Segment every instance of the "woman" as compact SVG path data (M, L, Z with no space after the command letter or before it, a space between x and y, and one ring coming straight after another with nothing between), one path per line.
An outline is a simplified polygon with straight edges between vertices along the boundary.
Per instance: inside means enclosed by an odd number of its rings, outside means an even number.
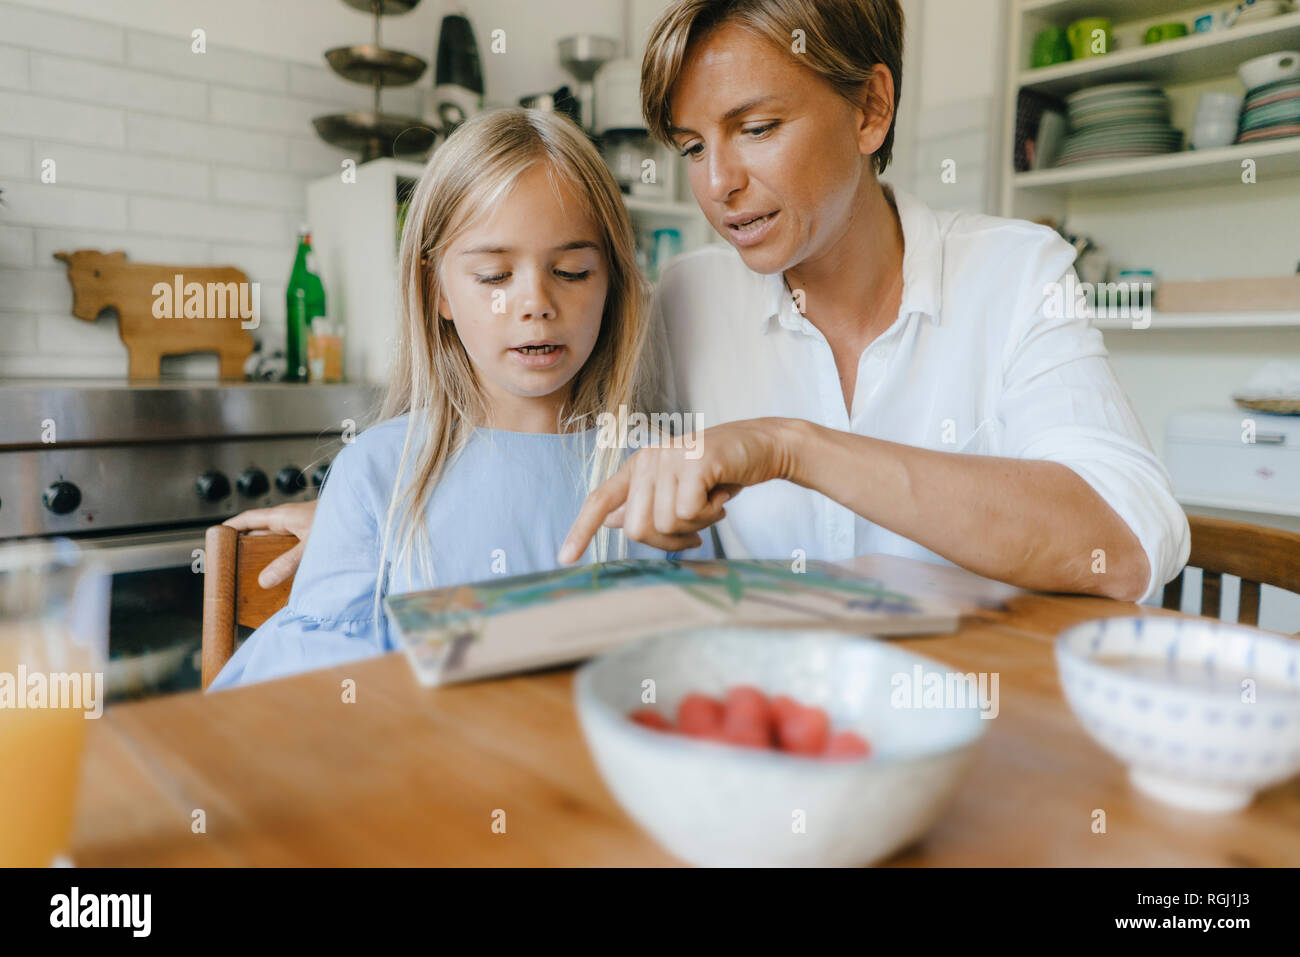
M897 0L675 0L655 25L642 65L642 104L651 133L686 154L692 192L713 227L732 247L697 250L664 269L654 303L667 366L664 411L689 411L707 425L690 448L646 447L589 496L557 558L572 562L602 525L622 527L629 538L659 547L714 522L720 489L735 495L716 531L727 557L843 559L879 551L953 564L1023 588L1148 601L1187 562L1191 535L1168 478L1110 369L1101 337L1080 309L1055 317L1045 306L1073 275L1073 250L1047 228L984 216L937 213L877 180L889 162L901 79L903 22ZM232 525L300 529L305 510L238 515Z

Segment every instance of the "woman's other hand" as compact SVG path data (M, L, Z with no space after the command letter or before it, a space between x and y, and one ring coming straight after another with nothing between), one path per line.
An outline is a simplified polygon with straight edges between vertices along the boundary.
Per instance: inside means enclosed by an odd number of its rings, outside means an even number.
M301 561L306 542L310 535L317 502L286 503L275 507L247 510L222 523L242 531L261 530L293 535L300 540L295 546L269 563L258 576L258 583L262 588L269 589L293 577Z

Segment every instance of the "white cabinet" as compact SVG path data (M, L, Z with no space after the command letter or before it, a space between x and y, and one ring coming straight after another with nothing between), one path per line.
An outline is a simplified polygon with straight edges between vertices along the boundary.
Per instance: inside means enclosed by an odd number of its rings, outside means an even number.
M421 173L421 164L390 159L380 159L356 167L354 183L335 173L308 185L308 217L330 316L344 321L344 373L347 381L385 383L391 368L397 323L396 307L399 201Z

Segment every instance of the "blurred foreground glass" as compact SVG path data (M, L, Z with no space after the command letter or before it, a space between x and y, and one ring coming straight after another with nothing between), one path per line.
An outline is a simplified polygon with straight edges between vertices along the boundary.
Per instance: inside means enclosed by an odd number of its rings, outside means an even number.
M72 541L64 539L34 544L0 546L0 866L50 866L68 851L83 743L88 720L102 715L110 577L100 569L86 565Z

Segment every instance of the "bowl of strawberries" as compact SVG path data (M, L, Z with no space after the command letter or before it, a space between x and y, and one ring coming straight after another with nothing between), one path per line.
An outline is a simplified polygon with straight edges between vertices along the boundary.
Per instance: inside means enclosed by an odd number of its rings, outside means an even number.
M663 634L621 646L586 663L577 674L574 691L580 723L601 777L628 814L670 852L688 863L709 866L848 866L874 863L919 839L942 814L987 725L977 707L921 707L919 697L898 695L899 685L926 669L943 671L941 664L874 638L816 630L798 631L721 627Z

